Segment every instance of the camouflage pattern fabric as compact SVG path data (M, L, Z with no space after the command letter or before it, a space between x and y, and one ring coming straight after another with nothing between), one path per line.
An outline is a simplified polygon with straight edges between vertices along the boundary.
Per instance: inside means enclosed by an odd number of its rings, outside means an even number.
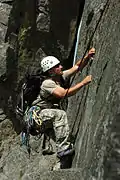
M68 124L68 121L66 112L64 110L54 109L44 109L40 111L40 116L43 122L45 122L45 128L49 128L50 123L52 122L55 133L56 139L56 147L57 153L65 150L68 148L69 148L70 144L71 144L69 140L69 136L70 132Z
M41 120L44 125L44 130L53 127L55 132L56 140L56 149L57 153L65 150L68 149L71 143L70 144L69 137L70 131L69 129L67 115L65 111L64 110L54 109L47 109L39 110L41 109L37 106L32 106L27 112L26 110L25 117L25 122L26 120L29 127L34 125L34 121L40 122L41 124ZM39 130L39 126L37 123L36 126ZM36 115L34 114L35 112L36 114Z

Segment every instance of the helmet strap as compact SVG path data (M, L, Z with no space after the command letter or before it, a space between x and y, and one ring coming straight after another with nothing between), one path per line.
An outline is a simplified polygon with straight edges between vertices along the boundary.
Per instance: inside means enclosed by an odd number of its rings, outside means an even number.
M51 77L55 77L57 75L53 73L48 75Z

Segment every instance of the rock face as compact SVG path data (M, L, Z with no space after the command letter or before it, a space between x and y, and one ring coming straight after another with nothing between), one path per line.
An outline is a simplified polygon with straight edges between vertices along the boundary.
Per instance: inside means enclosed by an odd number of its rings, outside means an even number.
M88 68L83 72L83 77L87 74L93 74L93 82L86 88L80 91L81 92L71 99L69 105L76 108L70 108L69 114L71 117L74 113L74 120L77 122L74 123L73 134L76 135L76 153L73 164L73 167L81 168L84 175L84 179L95 179L99 180L104 179L119 179L120 164L119 163L119 124L118 119L120 118L119 113L119 101L120 97L119 92L119 75L118 75L120 63L119 61L120 57L119 48L120 40L118 37L120 30L120 20L117 15L120 10L120 1L113 2L115 1L87 1L85 5L83 16L83 20L80 38L79 45L78 55L85 51L88 45L96 47L96 53L95 58L90 64ZM79 75L76 80L79 81Z
M7 28L8 19L10 11L10 6L6 3L4 3L0 1L0 53L1 51L0 56L0 60L1 64L0 69L0 76L6 72L6 57L7 43L4 43L5 38L6 34Z
M54 1L44 0L1 0L0 3L0 65L0 180L7 180L19 179L26 180L38 179L45 180L50 179L54 180L65 179L78 180L100 180L104 179L111 180L119 179L120 166L119 153L120 149L119 146L120 142L119 131L120 107L119 79L120 59L120 40L119 36L120 32L120 1L106 0L99 1L95 0L83 1L85 0L71 2L67 0L63 2L59 0ZM76 76L74 82L80 81L87 74L93 74L93 80L91 84L69 99L68 115L70 120L71 134L75 143L76 152L73 161L71 169L56 171L51 171L56 161L55 154L47 156L42 155L42 149L43 137L37 141L32 136L30 142L32 148L30 158L26 151L20 145L20 125L14 116L14 109L16 101L17 85L27 71L32 71L38 68L40 58L46 55L54 55L61 59L66 68L71 67L73 59L76 39L76 32L82 15L82 25L80 31L78 51L77 56L82 58L85 52L93 45L96 49L96 54L94 60L83 70L81 78L79 72ZM54 148L54 142L51 140Z

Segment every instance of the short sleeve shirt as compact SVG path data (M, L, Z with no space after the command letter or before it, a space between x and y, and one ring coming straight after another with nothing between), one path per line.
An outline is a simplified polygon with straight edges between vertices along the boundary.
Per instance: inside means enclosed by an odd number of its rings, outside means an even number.
M40 93L37 98L38 99L34 101L33 104L33 105L35 104L41 107L42 108L51 108L59 106L60 99L59 99L52 95L54 90L61 85L57 84L56 83L56 82L51 79L47 79L45 80L44 80L41 86ZM63 73L63 79L67 79L66 78Z
M53 93L53 92L59 85L54 82L53 80L49 79L45 80L44 80L41 86L41 95L42 95L46 97L48 97L46 96Z

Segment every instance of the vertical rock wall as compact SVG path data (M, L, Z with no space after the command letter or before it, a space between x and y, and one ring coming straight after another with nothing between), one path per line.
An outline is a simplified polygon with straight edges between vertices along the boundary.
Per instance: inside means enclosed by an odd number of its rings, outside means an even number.
M0 0L0 46L1 50L0 57L0 119L0 178L12 180L16 175L16 179L58 179L62 178L67 179L100 180L105 179L110 180L119 179L120 164L119 161L119 144L120 140L119 133L120 105L119 81L120 57L120 40L119 36L120 32L120 19L119 15L120 9L120 0L95 0L77 1L71 2L67 0L63 2L59 0L52 1L44 0ZM71 67L76 37L76 25L78 25L77 18L78 16L80 21L83 8L84 7L82 26L80 33L79 46L77 56L81 58L87 48L94 46L96 49L96 54L94 60L90 62L89 66L82 73L77 75L73 84L79 81L88 74L93 74L93 81L89 86L83 89L76 95L69 100L69 106L68 113L70 121L72 134L74 138L76 151L71 170L59 172L45 172L52 169L55 162L54 156L43 157L41 153L41 141L36 142L32 139L31 144L33 148L31 159L23 152L20 149L20 139L15 135L14 128L18 133L19 125L12 117L13 126L8 118L8 109L12 112L16 99L16 86L20 79L28 69L33 69L38 67L39 59L48 54L57 56L67 67Z
M84 71L83 70L82 76L78 75L76 78L76 82L83 78L86 74L92 74L93 80L91 84L74 97L70 101L70 110L69 114L72 119L73 130L73 135L76 136L76 153L73 164L73 167L81 168L84 175L84 179L94 179L98 180L107 179L113 180L114 179L119 179L120 166L119 159L119 140L120 142L119 131L120 107L119 103L120 97L119 89L119 85L120 52L120 19L119 15L120 9L120 1L107 0L101 1L95 1L86 1L83 16L83 20L79 43L78 52L78 56L82 56L89 45L96 47L96 54L94 59Z

